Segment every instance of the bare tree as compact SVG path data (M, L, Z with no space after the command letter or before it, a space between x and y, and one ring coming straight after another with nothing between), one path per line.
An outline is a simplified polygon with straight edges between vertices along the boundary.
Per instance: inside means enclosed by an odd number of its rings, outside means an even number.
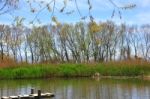
M5 29L4 31L4 25L0 25L0 49L1 47L0 52L1 52L0 57L1 55L1 60L3 60L4 56L4 33Z
M145 59L149 59L150 54L149 56L150 52L150 25L146 24L148 25L143 25L141 28L142 33L143 31L144 44L145 50L143 50L143 54Z

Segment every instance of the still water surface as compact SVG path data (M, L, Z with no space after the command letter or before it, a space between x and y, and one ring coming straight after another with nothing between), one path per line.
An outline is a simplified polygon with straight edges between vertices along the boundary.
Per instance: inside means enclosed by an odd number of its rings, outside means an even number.
M150 81L146 81L138 79L119 80L117 79L102 79L98 80L92 79L82 78L79 78L75 79L38 79L34 80L30 79L26 80L0 80L0 97L2 96L6 96L22 94L28 94L30 93L30 89L33 88L36 90L41 89L43 93L44 92L53 92L56 96L53 98L51 99L150 99Z

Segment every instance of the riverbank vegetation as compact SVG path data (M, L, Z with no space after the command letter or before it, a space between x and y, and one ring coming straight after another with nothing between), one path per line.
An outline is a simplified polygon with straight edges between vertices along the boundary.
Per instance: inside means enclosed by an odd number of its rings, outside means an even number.
M60 77L92 77L95 73L99 73L100 75L100 77L105 76L121 76L134 77L148 75L150 74L150 63L146 62L143 63L139 62L123 61L121 62L114 62L104 63L86 64L73 64L69 63L63 64L26 64L21 64L19 65L2 68L0 70L0 79L14 79L33 78L43 78Z
M60 24L40 26L39 27L35 26L31 28L25 27L20 19L15 23L11 26L7 25L0 25L0 68L0 79L11 78L9 79L18 78L33 78L56 77L88 77L98 73L102 76L136 76L149 75L150 69L150 57L150 25L134 26L129 26L124 24L118 25L111 21L97 23L94 21L87 23L80 22L73 24Z

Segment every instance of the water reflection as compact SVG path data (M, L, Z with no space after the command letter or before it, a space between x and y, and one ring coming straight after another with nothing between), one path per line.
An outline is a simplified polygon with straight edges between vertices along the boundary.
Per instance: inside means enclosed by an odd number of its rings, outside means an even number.
M0 97L2 96L6 96L22 94L28 94L30 93L30 89L33 88L36 90L41 89L43 93L44 92L51 92L55 93L56 96L52 99L150 99L150 81L146 81L137 79L119 80L111 79L100 79L99 81L91 79L85 79L81 78L83 79L45 79L40 80L38 79L34 80L28 79L30 80L1 80L0 83Z

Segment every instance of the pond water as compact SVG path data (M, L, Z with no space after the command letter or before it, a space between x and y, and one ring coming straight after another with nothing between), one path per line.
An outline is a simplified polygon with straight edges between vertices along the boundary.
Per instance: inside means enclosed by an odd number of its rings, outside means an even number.
M150 99L150 81L148 81L137 79L128 79L124 80L116 79L98 79L100 80L85 78L67 79L57 78L53 79L37 79L31 80L33 79L23 80L0 80L0 97L5 96L15 95L24 94L29 94L32 87L33 88L34 88L36 92L39 89L43 90L41 91L44 92L51 92L55 94L55 97L51 99Z

